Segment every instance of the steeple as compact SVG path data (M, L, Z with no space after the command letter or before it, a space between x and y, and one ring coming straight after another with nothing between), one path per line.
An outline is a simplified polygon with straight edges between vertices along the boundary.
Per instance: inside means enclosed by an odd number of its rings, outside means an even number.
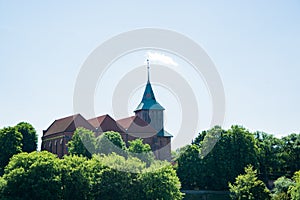
M138 106L135 110L135 112L139 111L140 110L164 110L164 108L156 101L152 87L150 81L150 68L149 59L147 59L147 82L143 96L141 103Z
M168 133L168 132L164 130L164 109L156 100L150 81L150 66L148 58L147 60L147 81L145 89L142 100L138 106L135 110L135 115L144 121L149 125L156 130L156 134L150 133L143 133L144 138L146 135L147 140L150 144L152 149L155 153L156 157L162 160L171 160L171 139L172 135Z

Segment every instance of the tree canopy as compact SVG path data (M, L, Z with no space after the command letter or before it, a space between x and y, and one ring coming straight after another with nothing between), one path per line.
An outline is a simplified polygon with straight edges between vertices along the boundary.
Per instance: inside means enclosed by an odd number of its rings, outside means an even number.
M37 149L37 143L38 141L36 131L34 127L30 124L26 122L20 122L15 126L18 132L19 131L22 135L23 136L22 143L22 152L26 152L30 153L30 152L38 150Z
M271 180L275 180L281 176L292 177L295 171L300 170L300 134L291 134L280 139L266 133L257 131L252 133L243 127L234 125L229 130L224 130L218 126L200 133L193 141L191 145L181 148L177 157L178 167L177 172L184 189L200 189L223 190L228 189L227 182L233 182L236 177L243 172L244 167L250 164L259 171L258 175L260 179L267 183ZM271 188L273 186L267 185Z
M215 127L200 134L194 142L194 144L186 148L180 155L178 159L178 167L177 172L184 189L199 189L222 190L228 189L228 181L234 181L235 177L243 172L244 168L249 164L256 166L258 165L257 158L257 148L255 144L254 136L246 129L240 126L232 126L230 130L225 131L219 127Z
M95 145L96 141L95 137L94 132L84 128L80 127L81 128L77 128L72 138L68 143L68 150L70 154L75 155L81 155L86 157L91 158L93 153L95 152Z
M180 183L175 171L168 162L156 161L149 167L146 167L145 163L134 157L130 157L126 158L114 153L107 155L94 155L91 159L81 156L74 155L66 156L62 159L58 159L53 153L45 152L20 153L14 156L6 167L4 176L0 178L0 199L58 199L75 199L73 200L89 199L93 200L100 199L123 199L127 200L136 199L181 199L182 195L180 191Z
M103 154L109 154L113 152L117 153L121 155L125 155L126 146L124 141L123 141L121 136L120 133L112 131L102 133L100 136L97 137L96 142L96 153Z
M61 187L60 174L59 161L57 157L51 153L47 152L33 152L29 154L27 153L21 153L13 156L11 160L5 169L5 172L3 176L5 183L2 187L2 198L19 200L42 199L61 199Z
M0 130L0 175L5 174L0 179L0 199L24 199L41 198L42 194L44 199L113 199L111 194L120 199L181 199L182 195L179 190L182 184L183 189L210 190L231 190L233 199L286 199L299 200L300 184L300 134L291 134L280 139L270 134L258 131L253 133L241 126L233 126L229 129L225 130L218 126L202 132L193 141L191 145L187 145L176 151L176 163L174 167L168 163L155 160L150 145L144 144L142 139L137 139L129 142L127 148L119 133L111 131L103 133L96 138L94 132L83 128L77 128L72 138L68 144L70 155L60 159L48 152L21 153L22 151L29 152L36 150L36 132L30 123L21 122L14 127L7 127ZM268 184L268 180L275 180L275 186L271 196L262 181ZM31 194L33 190L40 194Z
M290 188L294 186L294 182L290 179L285 177L279 177L274 183L274 187L272 195L272 200L290 200L291 198L289 192L288 194L289 188Z
M253 166L249 166L245 168L245 174L241 175L239 175L236 179L234 184L229 183L229 186L231 194L231 199L238 200L266 200L270 199L270 192L262 181L258 179L257 174L257 170L253 170Z
M2 129L0 129L0 175L3 173L4 167L8 164L9 160L13 155L21 152L22 150L22 141L23 137L21 133L17 131L18 130L14 127L6 127Z
M289 189L288 193L290 194L291 198L291 200L299 200L300 198L300 171L299 171L295 172L295 173L293 177L294 182L295 180L295 186L294 184L291 188L290 186Z
M31 152L36 150L37 148L37 135L35 130L31 124L24 122L22 122L13 127L5 127L1 129L0 130L0 175L4 174L3 173L4 168L8 163L10 158L14 155L23 151L26 152Z
M91 198L90 191L90 176L91 170L88 166L87 163L87 159L86 157L70 156L65 156L64 159L61 159L59 165L60 163L60 175L62 188L61 191L62 195L62 199L69 199L76 200L89 199Z
M151 148L149 144L144 144L142 139L136 139L132 141L129 141L129 144L128 151L130 154L131 155L136 157L143 161L149 166L154 160L155 159L153 154L151 150Z

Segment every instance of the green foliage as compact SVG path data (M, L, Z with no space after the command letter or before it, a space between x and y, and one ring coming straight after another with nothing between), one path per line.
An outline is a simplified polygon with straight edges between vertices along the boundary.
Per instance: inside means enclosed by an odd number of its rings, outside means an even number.
M143 173L141 175L140 183L142 184L143 192L144 196L140 196L140 199L152 200L155 199L174 200L177 200L182 199L182 194L180 191L180 182L178 178L174 169L169 165L166 165L162 167L153 167L148 169Z
M36 131L32 125L28 123L24 122L20 122L15 126L17 130L18 131L22 134L23 138L22 141L23 147L22 145L22 150L23 152L27 152L29 153L33 151L36 151L37 147L38 138L37 137Z
M129 146L128 151L133 153L137 153L150 152L151 150L151 148L149 144L144 144L142 139L138 138L140 139L136 139L132 141L129 141Z
M120 171L116 169L112 168L108 168L101 170L99 173L99 180L94 186L96 189L95 199L105 199L109 200L118 199L132 199L129 197L133 194L134 190L132 190L132 183L133 179L131 173L126 171Z
M257 156L258 152L253 135L243 127L239 126L233 126L227 131L224 130L217 126L209 130L201 133L195 140L193 145L187 147L183 153L181 153L178 159L178 166L177 173L184 189L193 189L226 190L228 189L228 181L234 181L235 177L243 172L244 167L250 164L257 166Z
M201 170L205 170L199 155L200 151L200 150L199 146L194 144L194 145L187 145L182 153L181 151L178 161L177 173L179 177L184 189L196 189L200 185L204 185L205 179L199 179L199 177L203 175L201 173L206 174L206 172Z
M203 131L200 133L198 135L195 139L195 140L192 141L192 144L195 144L200 145L200 144L204 139L207 133L207 131L203 130L205 131Z
M100 154L106 154L106 155L111 153L114 152L121 155L125 155L126 146L124 141L123 141L121 136L120 133L112 131L107 131L109 132L105 132L99 136L98 137L96 143L96 152Z
M65 156L64 159L60 160L61 175L62 191L62 198L64 199L81 200L86 199L90 199L90 182L89 178L91 173L90 168L87 167L87 160L85 157L71 156Z
M94 155L93 159L99 161L97 162L102 163L103 166L108 167L119 170L120 171L128 171L134 173L140 173L145 167L145 163L138 159L139 158L131 157L126 158L117 154L113 152L114 153L112 153L108 155Z
M226 131L222 130L220 126L216 126L211 129L207 131L204 131L204 136L202 140L200 141L199 146L201 147L200 152L200 156L202 159L210 153L214 147L217 142L218 142L225 132ZM199 137L202 138L200 133Z
M2 196L3 192L3 191L7 183L6 182L1 176L0 178L0 200L4 199L3 194Z
M270 193L269 191L261 180L258 180L257 175L257 171L253 170L253 166L249 166L245 168L245 174L241 175L239 175L236 179L234 184L229 183L229 186L231 194L231 198L237 200L266 200L270 199Z
M17 131L15 127L5 127L7 128L0 129L0 175L3 174L4 167L8 164L9 160L13 155L18 153L22 151L22 138L23 138L21 133Z
M29 154L27 153L21 153L13 156L11 160L7 166L6 165L5 172L3 178L6 183L2 190L2 197L9 199L20 199L24 200L29 199L61 199L61 188L60 175L59 162L58 158L54 155L48 152L33 152Z
M276 138L272 135L262 132L255 132L254 135L255 135L256 143L258 147L258 158L260 169L261 177L264 182L266 182L271 179L271 180L275 180L276 179L284 174L281 169L283 165L283 161L281 158L282 145L282 141L280 139Z
M68 150L70 154L75 155L81 155L86 157L91 158L93 153L95 152L95 144L96 140L95 137L94 132L84 128L80 127L81 128L77 128L72 138L68 143Z
M151 150L151 148L149 144L144 144L142 139L136 139L134 140L129 142L128 152L131 153L129 154L138 158L142 161L146 163L148 167L154 160L154 156Z
M128 159L114 153L113 154L98 156L100 155L96 155L88 162L91 162L92 169L97 168L98 164L101 163L101 167L93 172L95 176L92 179L92 191L95 199L135 199L181 199L180 186L179 180L169 163L157 161L152 164L150 168L145 168L145 163L136 158L129 157Z
M234 168L230 169L237 171L239 174L243 172L244 167L245 167L249 164L253 165L254 167L258 167L258 151L254 137L249 131L244 128L240 126L232 126L228 131L229 135L231 138L231 143L230 145L232 150L229 155L228 153L229 159L235 160L234 161Z
M288 193L289 188L293 186L294 184L292 180L285 177L279 177L274 183L275 187L274 187L272 196L272 200L290 200L291 198L289 194Z
M291 198L291 200L300 200L300 171L296 171L298 172L295 172L293 179L295 181L295 185L290 187L288 193L290 194Z
M283 142L282 149L282 158L284 161L284 166L283 170L290 178L296 171L300 170L300 134L291 134L287 136L282 138L282 144Z
M34 199L89 199L93 200L100 199L122 199L126 200L151 199L181 199L180 186L179 180L174 170L169 163L160 161L154 161L148 169L145 163L135 157L130 156L126 158L115 153L107 155L94 155L90 160L85 157L73 155L67 156L60 160L54 155L48 152L33 152L31 153L21 153L13 156L10 162L6 167L4 176L0 178L0 200L9 199L13 200Z

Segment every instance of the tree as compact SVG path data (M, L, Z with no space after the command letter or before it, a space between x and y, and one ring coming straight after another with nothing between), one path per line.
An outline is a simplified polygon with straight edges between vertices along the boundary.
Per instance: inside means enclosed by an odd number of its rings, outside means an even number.
M295 180L295 185L290 187L289 188L288 194L289 193L291 197L291 200L300 200L300 171L299 171L295 172L295 173L293 177L294 182Z
M130 158L126 159L122 156L116 154L116 153L112 153L108 155L94 155L90 161L89 167L93 172L93 177L91 177L91 185L93 197L97 200L98 199L129 199L138 199L137 197L140 193L141 187L137 184L137 180L140 174L145 167L145 163L136 158Z
M20 122L15 126L18 132L19 131L22 135L23 136L22 143L22 150L23 152L27 152L29 153L33 151L36 151L37 147L37 140L38 142L36 131L32 125L28 123L24 122Z
M193 189L228 190L228 182L233 182L237 176L243 172L245 167L249 164L256 166L258 166L257 158L258 154L257 146L256 146L253 134L241 126L233 126L228 130L226 131L217 126L211 129L201 133L196 139L191 146L188 146L183 153L181 153L178 159L178 167L177 172L184 189Z
M96 152L100 154L109 154L113 152L114 152L120 155L125 155L126 146L124 141L123 141L121 136L120 133L112 131L107 131L109 132L104 132L104 133L97 137L96 146Z
M294 184L294 182L292 180L285 177L279 177L274 183L275 187L274 187L272 196L272 200L290 200L291 198L288 192L289 188L293 186Z
M228 131L229 136L231 140L231 142L230 147L231 151L228 158L229 159L234 163L232 170L236 171L239 174L241 174L246 166L250 164L257 168L258 166L258 150L255 142L254 135L244 128L245 127L234 125Z
M276 138L272 135L262 132L258 132L258 131L254 133L256 142L257 147L258 145L258 150L259 172L260 170L262 180L266 183L270 180L274 180L278 178L279 177L284 175L284 172L282 171L283 161L281 157L282 147L282 143L280 139Z
M154 156L152 152L151 148L149 144L144 144L142 139L136 139L134 140L129 142L128 152L132 153L130 155L134 156L140 159L141 161L146 162L147 166L149 166L154 160Z
M60 161L61 176L62 190L62 198L65 199L79 200L86 199L91 199L90 188L90 181L89 179L91 171L87 166L87 161L86 157L80 157L73 155L75 156L65 156L63 160L62 158Z
M95 199L104 199L108 200L121 199L130 199L130 197L134 191L131 190L132 182L131 173L125 171L121 171L111 168L108 168L101 170L99 175L101 180L97 185L98 190L99 194Z
M5 184L3 187L1 196L5 199L23 200L38 199L61 199L61 183L60 178L59 159L53 154L45 151L43 152L21 153L13 156L9 163L6 167L3 177Z
M178 200L182 199L182 194L180 191L180 182L178 178L174 169L169 165L165 165L161 167L151 167L141 174L141 177L140 182L142 186L144 197L143 194L140 198L140 199L151 200L155 199L174 200Z
M68 143L68 149L70 154L75 155L81 155L86 157L91 158L93 153L95 152L95 144L96 140L95 137L94 132L84 128L80 127L76 129L72 138Z
M22 139L22 135L21 133L17 131L15 127L5 127L7 128L0 129L0 175L4 174L3 173L4 167L8 164L9 160L13 155L21 152L22 150L22 142L21 144Z
M245 174L241 175L239 175L236 179L234 184L229 183L229 186L231 194L231 199L240 200L266 200L270 199L270 193L263 182L257 178L257 170L253 170L253 167L249 165L249 166L245 168Z
M300 170L300 134L291 134L287 136L282 138L283 145L282 146L282 158L284 161L284 169L283 169L290 178L296 171Z
M177 173L178 176L181 182L183 189L194 189L204 185L204 183L205 179L201 179L201 172L205 173L205 169L201 170L203 166L203 163L201 163L200 154L200 150L199 146L194 144L195 145L188 145L185 147L183 152L181 152L179 157L177 161L178 162Z

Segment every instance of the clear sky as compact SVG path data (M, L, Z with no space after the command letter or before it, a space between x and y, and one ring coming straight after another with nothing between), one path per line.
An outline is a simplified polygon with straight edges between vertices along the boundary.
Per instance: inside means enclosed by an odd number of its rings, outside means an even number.
M251 130L260 130L280 136L295 132L300 133L300 58L300 1L258 1L185 1L75 1L0 1L0 90L1 94L0 109L0 127L14 125L21 121L26 121L34 125L41 137L42 130L47 128L55 119L73 114L73 95L76 78L83 63L92 51L103 42L115 35L135 29L148 27L173 30L189 37L203 47L215 64L223 82L226 98L226 116L224 127L228 127L233 124L240 124ZM124 63L116 62L115 67L126 65L124 71L131 69L129 60L133 62L132 66L144 63L146 52L141 52L141 59L136 56L125 59ZM175 105L176 101L170 100L171 96L163 95L164 91L157 86L155 95L161 99L161 104L165 106L170 102ZM133 110L140 100L143 87L131 95L135 98L130 101L128 110ZM178 118L170 115L166 109L166 115L169 120L166 127L172 131L176 131ZM105 104L98 104L96 100L95 106L98 114L110 113L111 108ZM209 128L208 124L209 113L206 117L203 111L201 119L205 123L200 123L199 130ZM119 79L110 74L109 79L113 82ZM100 99L99 90L94 99ZM181 63L179 59L173 56L174 61ZM199 91L198 96L207 96Z

